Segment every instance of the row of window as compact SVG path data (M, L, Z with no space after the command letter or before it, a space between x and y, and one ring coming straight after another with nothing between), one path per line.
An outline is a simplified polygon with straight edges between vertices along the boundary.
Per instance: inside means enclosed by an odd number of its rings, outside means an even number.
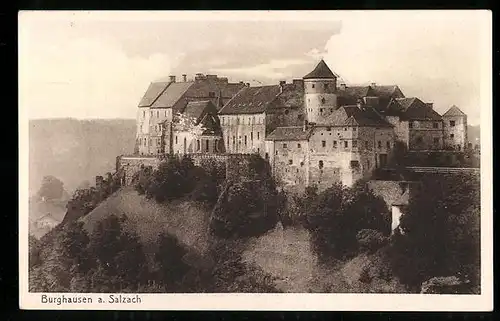
M358 141L356 140L352 140L352 147L357 149L358 145ZM324 149L327 145L327 142L325 140L321 141L321 145ZM333 140L333 148L337 148L338 144L337 140ZM391 143L390 141L386 141L386 146L389 150L391 147ZM378 148L382 148L382 141L377 141L377 146ZM369 148L370 147L370 143L369 141L365 141L365 148ZM344 147L347 148L349 147L348 141L346 139L344 142ZM288 145L287 143L283 143L282 145L283 149L288 149ZM301 149L301 144L297 142L297 149ZM276 151L276 155L278 155L278 151Z
M244 134L243 138L243 142L245 146L247 145L248 141L248 136ZM232 137L232 141L233 147L236 143L236 136L233 135ZM254 139L254 133L252 132L250 132L250 141L253 141ZM259 140L260 140L260 132L256 132L256 139ZM229 134L226 138L227 145L229 146L230 142L229 138ZM238 138L238 143L240 144L242 143L241 138L242 138L240 135Z
M329 84L328 83L324 83L323 86L323 87L325 90L328 89L329 85L328 87ZM311 84L311 88L313 88L314 89L316 84L312 83L314 84Z
M154 117L155 113L155 111L151 110L150 113L150 117ZM156 117L159 118L160 116L160 112L158 109L156 112ZM146 115L146 111L144 110L143 110L143 117L144 119ZM167 110L164 110L164 116L167 117Z
M409 122L409 128L418 128L418 122L414 121L416 122ZM433 124L433 128L436 129L440 128L439 127L439 122L434 122ZM454 125L451 125L451 121L450 124L450 126L453 126L451 127L455 126L454 120L453 122L452 120L453 124Z
M240 117L232 117L228 116L228 117L221 116L221 124L224 125L234 125L234 124L238 125L241 123L242 125L246 124L248 125L259 124L263 124L263 118L258 116L256 120L255 116L249 117L248 118L242 117L240 120Z

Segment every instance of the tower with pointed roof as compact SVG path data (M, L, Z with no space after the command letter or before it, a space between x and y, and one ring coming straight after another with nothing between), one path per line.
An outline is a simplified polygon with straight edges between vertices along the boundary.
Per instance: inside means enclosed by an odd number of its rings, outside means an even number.
M443 131L445 147L449 149L462 150L466 148L468 143L467 130L467 115L458 108L457 106L453 105L442 116L444 125L443 127Z
M337 103L337 97L336 93L337 89L337 75L334 74L327 65L324 60L321 60L313 71L303 77L304 83L304 103L305 113L308 123L316 124L321 123L325 116L331 113L338 108Z

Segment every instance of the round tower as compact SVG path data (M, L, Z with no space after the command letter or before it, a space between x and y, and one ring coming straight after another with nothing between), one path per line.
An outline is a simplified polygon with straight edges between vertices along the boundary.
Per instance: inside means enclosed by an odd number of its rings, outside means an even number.
M308 123L321 123L323 118L333 111L337 109L337 97L336 92L337 88L337 77L322 59L312 72L303 77L304 83L304 87L305 115L306 113Z

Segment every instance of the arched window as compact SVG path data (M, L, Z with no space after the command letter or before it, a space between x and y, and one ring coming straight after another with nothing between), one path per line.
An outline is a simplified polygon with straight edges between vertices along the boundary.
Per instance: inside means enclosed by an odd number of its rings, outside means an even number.
M324 165L323 160L320 160L318 165L320 170L321 169L322 169Z

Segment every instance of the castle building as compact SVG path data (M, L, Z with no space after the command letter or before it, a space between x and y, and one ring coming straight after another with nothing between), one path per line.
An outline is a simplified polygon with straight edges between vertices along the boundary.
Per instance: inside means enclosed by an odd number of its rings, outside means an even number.
M468 144L467 131L467 115L460 110L457 106L453 105L448 111L443 114L444 130L444 144L445 148L450 149L464 150Z
M294 79L291 84L281 81L275 85L252 87L243 83L229 83L227 79L211 75L197 74L193 81L187 81L185 74L182 82L176 82L172 75L169 82L152 83L139 104L137 120L137 131L136 154L150 156L197 153L216 154L258 154L269 161L274 175L283 186L292 191L303 191L306 186L315 185L324 190L335 182L350 186L360 179L370 176L374 169L386 166L390 160L397 143L403 144L409 150L420 151L452 149L463 150L467 144L467 116L454 105L442 116L434 110L433 105L414 97L406 97L397 85L384 86L374 83L364 86L348 86L321 60L315 68L301 79Z
M218 110L242 88L246 85L242 83L229 83L227 78L220 78L215 75L209 75L197 74L194 80L188 80L185 74L183 77L183 82L177 82L175 76L170 76L170 81L166 82L159 82L151 83L138 106L137 117L137 131L135 149L135 153L141 155L160 155L170 152L174 146L169 146L170 140L166 142L161 138L164 136L164 123L175 121L176 116L184 113L189 103L199 101L211 101ZM183 143L184 137L176 139Z

